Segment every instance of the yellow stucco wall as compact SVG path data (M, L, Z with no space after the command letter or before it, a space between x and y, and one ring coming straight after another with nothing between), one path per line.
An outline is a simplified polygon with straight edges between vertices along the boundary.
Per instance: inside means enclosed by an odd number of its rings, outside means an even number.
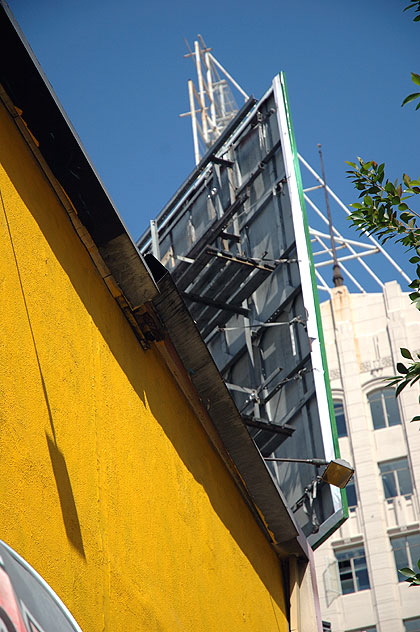
M64 601L85 632L104 631L166 631L269 632L287 629L280 565L183 396L154 349L144 352L81 244L65 212L7 113L0 109L0 169L1 305L0 350L0 442L1 464L0 489L0 536L39 572Z

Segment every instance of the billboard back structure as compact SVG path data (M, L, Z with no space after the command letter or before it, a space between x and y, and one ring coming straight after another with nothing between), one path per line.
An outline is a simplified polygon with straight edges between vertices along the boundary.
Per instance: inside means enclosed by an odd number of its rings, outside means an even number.
M137 244L143 253L151 252L170 270L255 442L263 457L314 458L333 459L338 454L323 346L317 294L297 155L288 104L285 77L280 73L260 101L249 99L200 161L194 171L161 212ZM336 489L320 482L314 465L298 463L269 463L269 468L286 497L311 545L315 547L346 518L345 496Z

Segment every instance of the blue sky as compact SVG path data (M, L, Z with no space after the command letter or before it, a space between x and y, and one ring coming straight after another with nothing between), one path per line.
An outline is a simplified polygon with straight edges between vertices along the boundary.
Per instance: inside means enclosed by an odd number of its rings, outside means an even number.
M410 104L401 109L402 98L414 90L409 71L420 72L420 25L412 22L412 14L402 12L409 0L355 0L349 4L335 0L249 1L181 2L132 0L8 0L10 6L134 239L139 236L194 167L192 140L189 119L177 116L188 109L187 80L195 75L192 61L183 57L186 52L184 37L191 43L200 32L214 54L248 93L260 98L277 72L285 70L299 152L319 171L317 143L322 143L328 183L347 204L355 200L354 191L345 177L345 160L353 160L356 155L386 163L393 179L405 172L420 178L419 149L420 113ZM395 250L396 256L405 259L401 250Z

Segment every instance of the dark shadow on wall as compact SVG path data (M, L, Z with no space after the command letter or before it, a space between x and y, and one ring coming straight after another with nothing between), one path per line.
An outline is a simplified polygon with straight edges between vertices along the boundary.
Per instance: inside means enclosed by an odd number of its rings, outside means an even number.
M86 271L93 267L93 263L77 235L65 211L50 188L43 175L34 171L23 173L17 151L12 157L10 150L4 152L3 164L16 189L29 210L104 340L141 401L148 406L181 460L197 482L203 487L215 513L228 530L279 607L284 607L281 591L281 577L280 562L274 559L275 555L244 502L220 458L215 451L206 459L197 454L201 449L208 454L208 439L199 422L190 415L191 422L187 424L181 416L169 414L167 405L156 389L156 372L161 364L162 373L167 370L154 350L144 352L120 309L97 272L97 283L93 283ZM69 539L81 555L85 555L76 508L64 456L47 434L47 441L59 495L65 528ZM40 200L34 200L33 179L39 192L42 180L50 192ZM123 416L112 420L116 431L120 430L122 435L128 433ZM236 510L237 506L248 516L248 520L241 521ZM176 397L181 397L174 379L170 387ZM143 444L137 447L139 460L142 451L147 445L147 435ZM231 496L236 499L232 507L225 499ZM273 564L266 565L267 556L272 556ZM148 361L153 367L151 371L147 370ZM53 306L47 304L44 309L51 310ZM122 337L121 320L124 324ZM104 301L108 309L103 309ZM39 300L44 301L40 293ZM277 565L278 571L273 570Z
M46 432L47 442L58 492L62 514L66 532L69 540L82 556L85 560L85 555L78 516L67 468L64 457L56 445L56 436L55 427L46 385L37 346L34 329L29 309L19 263L15 248L13 237L9 221L8 212L1 191L0 192L0 205L3 212L11 245L23 301L33 346L49 420L54 440L50 439Z
M46 438L55 480L57 488L63 520L66 533L68 539L73 546L84 559L86 559L83 543L79 519L66 463L64 456L55 443L46 432Z

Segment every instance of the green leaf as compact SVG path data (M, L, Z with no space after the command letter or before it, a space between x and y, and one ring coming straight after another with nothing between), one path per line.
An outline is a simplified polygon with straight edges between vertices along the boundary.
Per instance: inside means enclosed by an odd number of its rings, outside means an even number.
M412 20L416 22L420 21L420 15L417 16Z
M405 98L401 105L401 107L410 102L420 97L420 93L412 93Z
M400 350L401 354L404 358L413 360L412 354L411 353L408 349L404 348L400 348Z
M420 75L412 72L411 75L412 80L415 84L420 86Z
M398 372L402 374L406 374L408 373L408 369L404 364L399 362L396 366Z
M394 378L385 378L386 381L389 381L389 386L391 387L395 386L404 378L400 377L399 377L394 380L392 379ZM394 381L391 381L392 380Z
M420 375L418 375L413 379L411 381L410 386L414 386L412 385L416 383L416 382L420 380Z
M401 569L399 569L399 573L400 573L405 576L410 577L410 578L415 576L415 574L413 570L409 568L405 567Z
M413 218L413 214L412 213L404 212L401 215L401 220L406 223L409 222L410 219Z
M412 418L411 421L420 421L420 416L416 416ZM420 560L419 561L420 563ZM420 569L420 566L419 567Z
M410 186L410 177L406 174L404 172L403 176L403 180L405 185L408 187Z

